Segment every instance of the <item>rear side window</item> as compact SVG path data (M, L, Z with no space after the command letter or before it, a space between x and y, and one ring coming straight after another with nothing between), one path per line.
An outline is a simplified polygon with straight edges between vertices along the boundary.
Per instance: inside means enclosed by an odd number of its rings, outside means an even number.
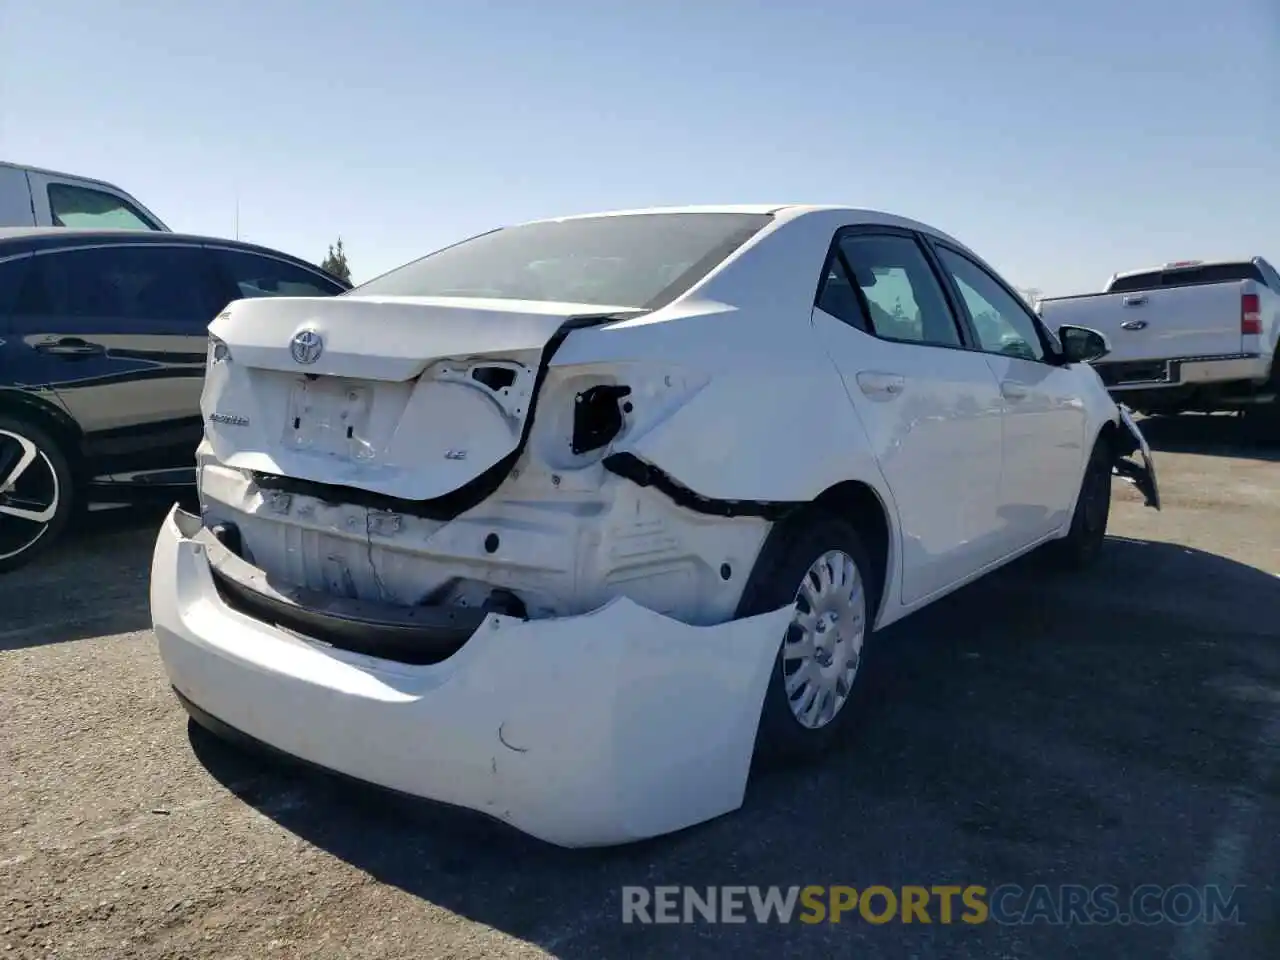
M1264 276L1255 263L1248 262L1225 264L1211 264L1197 267L1179 268L1161 271L1152 271L1119 278L1108 287L1108 292L1117 293L1248 280L1266 283Z
M860 300L860 294L851 281L840 256L832 257L831 265L821 286L816 306L828 314L860 330L870 333L866 312Z
M769 222L770 215L726 213L665 213L591 217L534 223L497 230L440 250L355 288L350 295L470 297L577 303L619 308L657 309L684 293Z
M136 207L119 197L102 191L65 184L50 184L47 189L53 225L71 228L151 230L158 229Z
M279 297L306 297L331 296L345 292L346 287L315 272L281 260L244 251L218 249L212 251L233 284L239 298Z
M837 243L835 260L843 267L840 273L826 278L817 305L826 312L833 312L827 305L849 312L848 297L836 284L846 277L860 312L865 308L862 322L853 324L884 339L932 345L959 347L962 341L954 317L935 274L918 243L910 236L853 233L843 236Z
M146 244L139 246L111 246L55 252L35 257L32 271L13 311L21 316L76 319L119 318L167 325L207 327L217 310L201 249Z

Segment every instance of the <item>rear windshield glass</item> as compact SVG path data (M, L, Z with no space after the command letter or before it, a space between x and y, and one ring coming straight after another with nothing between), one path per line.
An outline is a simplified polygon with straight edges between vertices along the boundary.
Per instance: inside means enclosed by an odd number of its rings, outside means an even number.
M1214 264L1191 268L1183 268L1164 271L1153 271L1120 278L1110 285L1107 292L1125 292L1246 280L1250 280L1265 283L1264 276L1252 261L1226 264Z
M624 308L657 309L684 293L771 220L769 215L729 213L662 213L583 218L527 224L490 232L435 252L348 291L347 296L449 296L577 303Z

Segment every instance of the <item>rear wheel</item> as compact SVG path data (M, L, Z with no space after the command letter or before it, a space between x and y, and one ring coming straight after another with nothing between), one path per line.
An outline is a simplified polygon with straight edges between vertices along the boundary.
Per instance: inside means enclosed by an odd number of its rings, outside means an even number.
M770 536L753 571L738 612L745 617L791 605L792 612L765 695L756 742L757 757L764 761L810 759L829 749L847 725L853 712L849 707L863 660L864 646L878 602L879 582L856 530L840 518L815 510L797 521L784 521Z
M66 458L54 440L39 427L0 415L0 572L15 569L33 560L55 540L64 529L70 516L74 499L71 474Z
M1109 519L1112 489L1111 449L1106 436L1101 436L1095 444L1086 467L1069 532L1066 537L1050 544L1052 554L1062 567L1078 569L1086 568L1094 562L1102 549Z

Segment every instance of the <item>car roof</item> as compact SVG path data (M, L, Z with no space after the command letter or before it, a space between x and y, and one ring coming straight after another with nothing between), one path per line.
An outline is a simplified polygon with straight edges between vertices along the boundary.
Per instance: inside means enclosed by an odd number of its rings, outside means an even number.
M18 227L14 228L0 228L0 257L35 251L82 246L88 243L109 245L113 243L170 245L177 244L209 244L286 259L319 271L318 266L288 253L248 242L208 236L160 231L117 229L87 229L60 227Z
M843 205L784 203L756 203L751 204L686 205L613 210L547 218L526 222L531 223L561 222L583 219L665 214L727 214L768 215L779 221L794 220L809 216L842 214L844 220L850 224L867 224L894 225L927 233L962 247L960 242L934 226L902 216L875 209Z

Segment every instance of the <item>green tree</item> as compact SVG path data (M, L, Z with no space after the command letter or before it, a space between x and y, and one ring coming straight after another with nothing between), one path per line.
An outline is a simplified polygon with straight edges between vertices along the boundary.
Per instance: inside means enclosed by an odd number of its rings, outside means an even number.
M351 276L347 258L341 237L340 236L335 244L330 244L327 255L320 265L322 269L334 276L351 284Z

